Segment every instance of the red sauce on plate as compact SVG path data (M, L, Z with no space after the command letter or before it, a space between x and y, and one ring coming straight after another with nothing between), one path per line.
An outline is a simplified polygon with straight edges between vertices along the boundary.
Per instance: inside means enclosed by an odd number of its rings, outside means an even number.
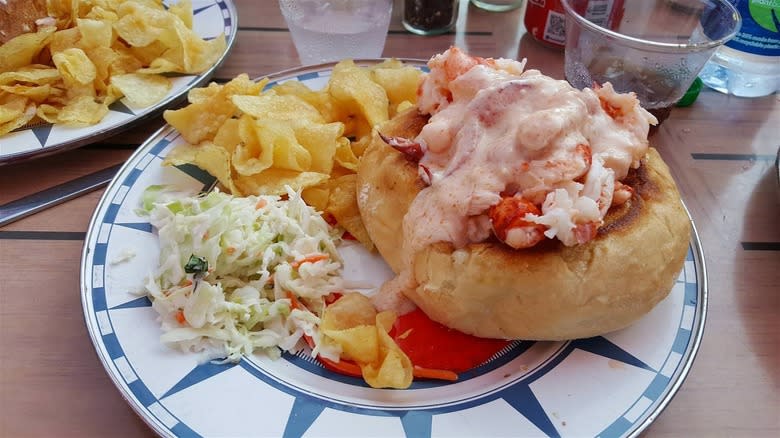
M399 346L408 356L414 365L434 369L449 370L458 373L477 367L506 346L510 341L495 339L480 338L462 333L431 320L423 311L419 309L399 317L394 324L392 335Z

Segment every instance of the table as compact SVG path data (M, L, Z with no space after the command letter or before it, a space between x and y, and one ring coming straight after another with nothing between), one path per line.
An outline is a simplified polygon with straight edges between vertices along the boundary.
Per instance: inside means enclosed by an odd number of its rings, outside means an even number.
M693 368L674 400L646 432L647 437L678 436L780 436L780 317L780 195L773 164L780 141L780 95L745 100L705 89L691 108L676 108L651 141L671 168L700 234L709 274L709 308L706 332ZM103 190L99 190L0 228L0 436L153 436L152 432L134 413L111 382L97 358L84 325L79 294L79 259L88 222ZM456 33L432 37L415 36L403 30L400 21L402 2L397 0L384 56L426 58L455 44L475 55L490 57L527 57L529 67L538 68L552 77L563 78L563 52L538 44L522 27L523 8L501 14L482 11L463 1ZM139 127L87 147L0 168L0 205L124 161L142 141L163 124L161 117ZM298 65L296 52L275 1L235 0L240 16L237 44L223 67L214 76L223 82L244 71L253 78Z

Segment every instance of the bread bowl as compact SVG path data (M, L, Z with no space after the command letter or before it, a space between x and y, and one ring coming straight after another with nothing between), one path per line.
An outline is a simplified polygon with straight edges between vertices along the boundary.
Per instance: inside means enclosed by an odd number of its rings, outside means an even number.
M673 178L657 151L644 145L638 162L633 164L621 182L632 189L630 199L608 208L592 237L581 243L548 238L526 248L515 249L493 235L478 241L471 239L428 239L422 244L410 243L424 215L410 221L408 213L422 192L429 189L426 173L431 172L387 143L387 138L419 139L421 131L432 121L417 105L378 128L383 137L376 135L362 157L358 170L358 203L363 221L379 252L399 277L381 290L378 306L398 305L398 298L387 298L399 292L418 306L432 319L454 329L481 337L535 340L561 340L595 336L626 327L648 312L668 294L684 262L690 235L690 223ZM469 171L479 174L484 168Z
M47 17L47 8L45 0L3 0L0 4L0 44L4 44L13 38L21 34L35 32L38 26L36 22Z

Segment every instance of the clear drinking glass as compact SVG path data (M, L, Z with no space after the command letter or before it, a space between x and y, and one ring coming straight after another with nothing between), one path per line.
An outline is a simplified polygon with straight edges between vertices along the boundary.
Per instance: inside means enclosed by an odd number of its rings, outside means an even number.
M289 29L301 62L303 65L337 61L348 58L381 58L385 43L394 0L279 0L280 9Z
M635 92L643 106L659 118L659 122L667 117L672 107L684 94L706 62L718 47L734 36L740 27L741 19L733 5L726 0L651 0L622 2L622 8L611 12L608 22L597 25L587 18L593 0L562 0L566 15L565 73L568 81L577 88L591 87L595 83L611 82L618 92Z

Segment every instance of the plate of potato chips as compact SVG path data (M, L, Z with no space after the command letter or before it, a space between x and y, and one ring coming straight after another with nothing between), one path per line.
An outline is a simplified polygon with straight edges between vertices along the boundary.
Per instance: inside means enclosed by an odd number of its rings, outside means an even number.
M165 108L175 104L192 88L204 84L225 59L234 43L237 30L237 11L231 0L130 0L119 2L46 2L47 16L37 20L30 31L12 38L0 47L0 165L57 152L95 142L126 129L136 123L159 114Z
M274 355L258 352L240 355L239 362L205 359L196 351L176 349L162 342L161 316L147 292L149 276L161 265L159 234L143 211L150 188L166 187L190 197L217 189L237 197L280 195L290 186L333 224L342 228L355 240L343 237L338 247L345 281L355 290L370 291L394 276L366 236L356 204L355 166L376 126L416 102L417 84L425 64L411 60L367 60L298 68L253 81L243 74L226 83L191 89L187 106L163 114L168 123L139 148L118 173L99 201L88 229L81 261L81 299L89 336L109 377L139 416L160 436L194 437L199 436L637 436L668 403L689 369L702 333L706 303L706 278L698 240L693 242L683 269L668 298L635 326L613 334L565 342L513 341L483 364L457 375L457 381L415 379L406 389L377 388L360 378L333 372L307 347ZM380 334L378 317L376 326L362 326ZM369 342L360 342L354 346L362 350Z

